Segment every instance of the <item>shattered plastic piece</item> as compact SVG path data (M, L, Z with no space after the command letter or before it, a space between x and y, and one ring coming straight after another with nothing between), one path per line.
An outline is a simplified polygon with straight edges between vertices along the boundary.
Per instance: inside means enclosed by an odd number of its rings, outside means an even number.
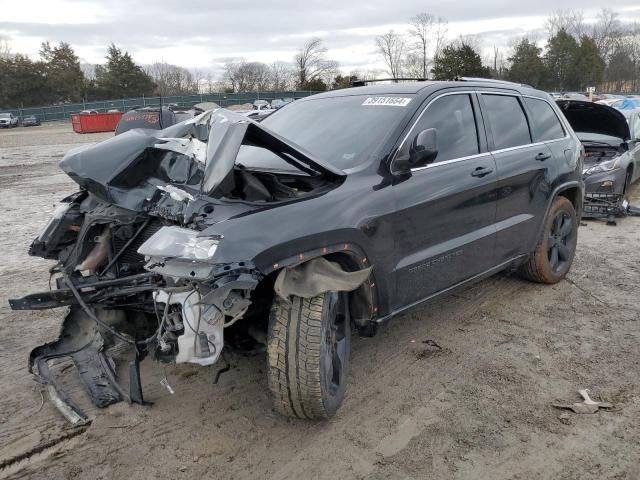
M171 197L173 199L177 201L194 201L194 197L187 192L171 185L166 185L164 186L156 186L159 190L167 192Z
M581 414L592 414L597 412L601 408L609 409L614 407L610 402L597 402L592 400L589 395L587 389L583 389L579 390L579 394L583 397L584 401L579 403L569 404L551 404L556 408L572 410L574 413Z
M165 387L170 394L174 396L175 392L171 386L168 382L168 381L165 376L160 382L161 385Z
M167 150L186 155L194 159L201 164L205 164L207 156L207 144L194 137L190 137L186 138L159 138L158 140L164 143L158 143L154 144L154 148L162 150Z

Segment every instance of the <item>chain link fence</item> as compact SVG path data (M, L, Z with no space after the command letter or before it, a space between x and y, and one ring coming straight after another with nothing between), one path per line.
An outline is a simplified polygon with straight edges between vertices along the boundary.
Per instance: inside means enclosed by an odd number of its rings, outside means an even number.
M0 113L12 113L22 118L31 115L35 115L43 122L69 119L71 114L75 114L85 110L93 110L103 113L110 110L127 111L135 107L154 106L176 104L181 107L190 107L197 103L214 102L223 107L240 104L252 103L256 100L266 100L270 101L275 99L290 98L296 99L319 93L315 91L281 91L277 92L255 92L221 93L161 97L142 97L56 105L10 109L4 110Z

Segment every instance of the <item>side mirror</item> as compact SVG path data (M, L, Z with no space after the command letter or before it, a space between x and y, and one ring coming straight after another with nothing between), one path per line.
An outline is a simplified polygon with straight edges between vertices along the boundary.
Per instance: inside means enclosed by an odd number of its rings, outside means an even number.
M413 168L421 167L433 162L436 158L438 154L437 141L437 129L431 128L422 131L418 133L410 144L404 144L399 152L394 162L397 169L403 171L407 171Z

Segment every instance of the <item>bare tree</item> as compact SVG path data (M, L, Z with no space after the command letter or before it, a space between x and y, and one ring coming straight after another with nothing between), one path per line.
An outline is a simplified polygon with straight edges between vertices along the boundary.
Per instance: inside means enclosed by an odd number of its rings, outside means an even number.
M4 35L0 34L0 58L7 58L12 56L10 41L9 37Z
M247 62L242 59L238 61L228 61L225 66L225 70L227 79L230 83L232 88L235 92L256 91L264 91L269 89L270 73L269 67L265 64L260 62Z
M420 51L414 51L406 54L402 61L402 69L403 75L413 78L426 78L424 72L425 64L423 61L424 57Z
M297 84L298 88L304 88L305 83L318 79L328 72L335 71L338 66L338 62L327 59L326 55L327 49L323 44L321 38L313 38L307 42L295 56L294 61L297 71Z
M579 37L587 32L584 22L584 13L580 10L573 10L569 9L565 10L561 9L556 11L546 19L546 28L551 36L557 35L558 31L563 30L575 37Z
M614 45L615 38L619 35L621 27L618 17L618 13L610 9L604 8L600 11L598 16L591 35L597 47L600 54L605 61L608 61Z
M435 24L433 28L434 40L434 50L433 57L434 59L438 57L446 45L446 41L448 30L448 22L442 18L438 17Z
M292 65L289 63L281 61L275 61L270 66L270 79L271 89L275 91L283 91L292 88L295 81L296 73Z
M197 93L197 83L194 79L192 74L185 68L162 61L159 61L149 65L145 69L146 73L153 79L157 86L158 93L163 96L181 95Z
M375 37L375 43L378 51L383 58L393 79L399 78L402 70L403 56L406 49L406 43L403 37L391 30L385 34L381 35Z
M84 76L87 80L95 80L96 75L95 74L95 69L96 65L95 64L85 63L80 63L80 68Z
M419 13L410 19L409 26L409 34L415 39L416 47L418 54L417 59L415 54L412 54L412 58L410 63L413 77L415 74L415 61L419 60L422 65L421 73L415 76L426 79L428 74L428 59L427 52L431 37L432 31L436 23L436 19L433 15L426 13Z

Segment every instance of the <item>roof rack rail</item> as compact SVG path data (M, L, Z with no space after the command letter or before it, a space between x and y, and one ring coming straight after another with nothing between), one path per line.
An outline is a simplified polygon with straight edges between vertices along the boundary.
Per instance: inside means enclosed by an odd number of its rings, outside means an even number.
M391 82L395 83L407 81L419 82L424 81L429 81L425 78L403 77L405 78L386 78L382 79L362 80L355 80L350 83L352 87L364 86L371 83L384 82Z
M491 83L510 85L528 87L533 88L531 85L503 80L487 78L477 77L455 77L454 80L455 81L482 82Z

